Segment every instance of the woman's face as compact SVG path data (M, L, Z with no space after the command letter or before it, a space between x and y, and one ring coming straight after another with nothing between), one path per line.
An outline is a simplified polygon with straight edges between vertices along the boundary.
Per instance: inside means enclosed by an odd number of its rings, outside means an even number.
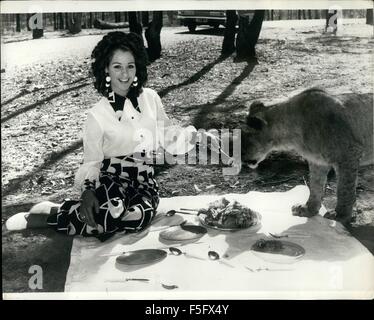
M111 79L111 86L113 91L117 94L122 96L126 96L132 83L133 83L136 73L135 58L131 52L118 49L115 51L111 60L109 63L108 67L105 68L105 72L108 73Z

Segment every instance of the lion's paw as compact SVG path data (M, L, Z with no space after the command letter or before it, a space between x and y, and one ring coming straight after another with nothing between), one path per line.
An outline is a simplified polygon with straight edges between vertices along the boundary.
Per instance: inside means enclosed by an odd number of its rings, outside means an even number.
M324 218L332 220L336 220L337 216L337 214L335 210L329 210L331 211L327 211L324 215Z
M310 212L307 206L305 205L294 205L292 208L292 213L294 216L307 217L311 217L315 215L315 213Z
M345 215L338 215L335 210L329 210L323 217L331 220L335 220L341 223L342 225L347 226L351 223L351 216Z

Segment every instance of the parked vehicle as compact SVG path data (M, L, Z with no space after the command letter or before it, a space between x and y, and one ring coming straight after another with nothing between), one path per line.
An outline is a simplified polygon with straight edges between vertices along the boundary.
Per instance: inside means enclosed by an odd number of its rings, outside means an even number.
M185 10L181 11L178 11L178 15L177 18L180 19L182 25L187 26L190 32L194 32L197 26L202 25L208 25L218 29L220 25L225 25L226 17L225 11L216 10L212 11L202 10Z

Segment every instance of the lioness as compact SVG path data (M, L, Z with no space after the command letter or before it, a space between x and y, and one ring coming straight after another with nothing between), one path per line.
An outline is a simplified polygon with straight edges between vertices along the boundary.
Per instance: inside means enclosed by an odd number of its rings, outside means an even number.
M292 150L296 152L308 161L310 174L310 196L306 204L294 206L292 210L294 215L309 217L316 215L319 211L328 171L333 167L338 175L337 192L337 205L334 211L327 212L325 217L338 220L344 224L351 222L353 204L356 199L356 183L359 164L368 164L373 162L373 94L355 94L351 93L336 95L332 95L319 88L311 88L283 102L267 106L260 102L252 102L245 126L242 131L242 160L248 162L251 168L255 168L272 151L285 151Z

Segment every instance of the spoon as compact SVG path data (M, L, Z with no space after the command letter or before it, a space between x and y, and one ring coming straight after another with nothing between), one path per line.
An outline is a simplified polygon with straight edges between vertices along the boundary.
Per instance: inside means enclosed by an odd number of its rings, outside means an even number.
M179 249L175 247L170 247L169 250L172 254L178 256L183 254L183 252Z
M220 258L219 254L217 252L213 251L209 251L208 253L208 257L212 260L219 260Z
M183 254L188 257L189 257L201 260L205 260L205 259L195 256L191 255L181 251L181 250L175 247L169 247L169 251L172 252L170 253L176 256L179 256Z
M169 217L173 216L177 213L192 215L196 215L193 213L183 211L171 210L170 210L166 212L165 216Z
M219 254L217 252L213 251L209 251L208 254L209 259L213 260L217 260L218 262L219 263L220 263L232 268L236 268L234 266L229 263L225 261L219 260L220 258Z

